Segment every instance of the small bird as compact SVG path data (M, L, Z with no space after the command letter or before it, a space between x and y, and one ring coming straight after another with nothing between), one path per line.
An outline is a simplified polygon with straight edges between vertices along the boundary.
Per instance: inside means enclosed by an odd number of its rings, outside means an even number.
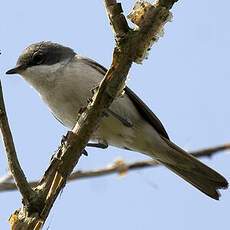
M123 96L119 97L115 100L107 111L97 130L92 134L90 146L105 148L109 145L142 153L154 159L168 168L201 191L212 198L218 200L220 196L218 189L227 188L228 184L227 180L221 175L192 156L172 142L162 124L156 116L134 92L130 88L125 87ZM8 70L5 74L19 74L38 92L53 114L63 125L69 128L73 128L76 122L77 115L80 109L87 106L87 100L92 97L92 89L97 88L107 71L106 68L91 59L83 57L74 52L71 48L55 43L43 41L31 45L25 49L19 57L15 68Z

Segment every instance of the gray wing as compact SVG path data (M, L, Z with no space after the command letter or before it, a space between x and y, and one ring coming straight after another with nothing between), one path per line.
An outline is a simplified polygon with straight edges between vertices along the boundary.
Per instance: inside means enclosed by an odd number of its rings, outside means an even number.
M143 118L144 119L153 126L153 127L160 135L169 140L169 137L163 125L159 119L157 117L148 107L130 88L126 87L125 87L124 91L132 102L136 108L137 110ZM105 75L107 71L107 69L103 66L92 60L87 58L82 58L82 61L89 65L93 68L100 72L101 74Z
M157 117L142 100L133 92L130 88L126 87L125 90L126 93L135 106L138 111L145 120L148 121L159 134L169 140L170 140L168 135L163 125L159 119Z

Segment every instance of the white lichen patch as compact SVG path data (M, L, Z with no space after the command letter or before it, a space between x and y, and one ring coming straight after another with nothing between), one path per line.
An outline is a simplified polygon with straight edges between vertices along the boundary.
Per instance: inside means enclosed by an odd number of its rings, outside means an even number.
M136 2L131 13L126 17L131 20L135 25L139 26L141 23L144 15L153 5L148 2L141 0L140 0Z
M138 27L134 29L137 30L142 26L144 21L149 20L145 18L148 17L149 13L154 14L155 9L158 14L159 12L159 6L155 5L153 5L145 1L141 0L137 1L134 7L132 12L128 15L128 18ZM152 38L149 42L149 44L145 44L145 46L144 50L142 54L138 54L138 56L135 61L136 63L140 64L144 61L143 60L148 58L149 52L153 44L159 40L159 38L164 36L164 26L167 22L171 22L173 17L172 13L167 10L166 8L162 7L161 6L160 10L164 10L160 12L162 12L162 16L165 14L167 17L161 17L163 18L161 22L160 21L160 25L154 33L153 37Z

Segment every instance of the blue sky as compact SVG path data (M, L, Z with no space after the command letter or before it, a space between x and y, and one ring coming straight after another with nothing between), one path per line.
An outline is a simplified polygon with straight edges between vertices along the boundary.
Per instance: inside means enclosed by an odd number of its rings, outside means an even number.
M133 65L128 83L159 117L165 126L172 140L186 150L193 150L230 142L229 127L230 120L229 93L230 77L229 60L230 48L229 11L230 1L224 0L219 3L211 0L195 1L179 1L172 10L174 15L173 22L166 25L165 35L152 49L148 59L141 65ZM40 178L48 164L51 155L57 147L66 129L55 120L34 90L18 76L5 77L5 71L14 66L20 52L31 43L43 40L51 40L74 48L76 52L92 58L107 67L110 65L114 42L102 1L31 1L27 0L15 1L10 0L1 2L0 26L1 42L0 71L9 118L20 161L29 179ZM220 201L214 201L204 195L163 167L127 173L126 177L112 176L77 181L66 186L63 193L58 199L45 226L57 230L65 228L72 229L128 229L139 230L144 229L177 230L210 229L229 229L230 191L224 191ZM122 157L125 161L133 161L147 158L143 155L114 148L107 150L88 149L89 156L81 158L78 169L93 169L108 165L118 157ZM8 229L7 220L10 214L20 206L20 195L16 192L0 193L0 229ZM203 161L230 179L230 160L229 151ZM5 156L1 146L0 165L0 174L4 175L7 171ZM128 14L134 1L122 1L125 13Z

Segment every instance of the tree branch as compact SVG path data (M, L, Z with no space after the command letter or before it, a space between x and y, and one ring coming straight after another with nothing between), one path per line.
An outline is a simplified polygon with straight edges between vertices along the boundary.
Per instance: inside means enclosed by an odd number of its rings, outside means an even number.
M116 0L105 0L105 5L109 19L111 23L113 31L114 31L115 37L116 38L118 39L121 38L126 35L126 34L130 29L127 22L125 17L123 14L121 3L117 3Z
M114 174L121 174L125 173L129 171L145 169L160 166L157 161L151 159L151 160L136 161L136 162L131 163L127 163L122 160L116 160L114 163L107 167L101 168L94 170L83 171L79 170L74 172L68 177L67 182L72 182L76 180L82 179L86 179L104 176ZM190 152L190 154L196 157L209 157L209 158L218 153L224 151L230 150L230 143L218 146ZM8 191L12 191L17 189L15 183L6 181L0 179L0 192ZM31 187L34 187L38 185L39 181L31 181L29 183ZM8 179L8 174L7 177Z
M13 178L11 173L9 171L9 173L5 175L0 178L0 186L2 183L11 182ZM15 187L16 189L16 186Z
M2 133L5 149L8 162L9 168L13 177L15 181L15 183L21 194L23 198L23 202L25 206L29 207L35 196L36 195L32 189L26 178L18 160L14 144L13 139L9 125L4 102L2 89L1 82L0 83L0 128Z

